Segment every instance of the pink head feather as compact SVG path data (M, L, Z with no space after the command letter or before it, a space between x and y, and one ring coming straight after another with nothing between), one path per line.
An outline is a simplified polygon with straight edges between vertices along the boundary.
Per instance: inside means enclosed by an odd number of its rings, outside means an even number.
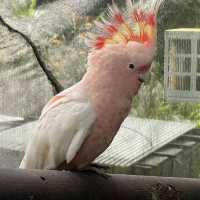
M129 41L133 41L144 44L149 45L155 44L156 40L156 32L157 14L159 7L163 0L153 0L148 2L148 0L144 3L143 0L139 0L139 2L135 3L131 0L126 0L126 8L124 14L113 2L113 5L108 7L108 20L102 17L100 22L96 22L96 24L98 31L97 35L92 34L88 35L88 46L94 49L101 49L108 44L128 43Z

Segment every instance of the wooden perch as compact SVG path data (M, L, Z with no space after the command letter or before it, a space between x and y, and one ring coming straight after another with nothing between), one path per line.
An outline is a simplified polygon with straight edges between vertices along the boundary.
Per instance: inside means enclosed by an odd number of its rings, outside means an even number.
M171 178L153 177L122 175L111 175L110 178L106 179L98 175L91 173L81 173L62 171L25 170L15 169L0 169L0 199L3 200L184 200L196 200L200 199L200 180L196 179Z

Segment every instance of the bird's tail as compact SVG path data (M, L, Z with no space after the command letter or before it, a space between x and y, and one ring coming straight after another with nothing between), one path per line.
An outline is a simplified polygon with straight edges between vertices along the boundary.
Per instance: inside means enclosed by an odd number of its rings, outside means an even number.
M26 169L26 168L25 164L24 159L23 159L20 164L19 168L22 169Z

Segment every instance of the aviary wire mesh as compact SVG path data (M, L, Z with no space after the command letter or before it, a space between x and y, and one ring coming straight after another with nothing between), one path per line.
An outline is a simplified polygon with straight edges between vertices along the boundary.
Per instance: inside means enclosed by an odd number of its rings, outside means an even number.
M33 118L37 119L42 108L49 99L54 95L55 91L40 67L30 47L21 36L10 32L7 28L0 23L0 133L0 167L18 167L29 139L37 123L36 121L27 123L27 119ZM103 0L70 0L45 1L37 8L33 16L13 17L9 5L10 0L0 1L0 16L4 8L6 12L2 16L11 26L22 31L35 42L44 60L48 65L50 71L52 71L62 84L67 87L79 80L85 69L84 67L87 57L87 53L86 49L82 48L84 46L83 37L86 31L92 27L92 23L95 18L99 19L105 10L106 5L113 1ZM193 128L194 124L189 121L180 122L182 118L178 119L179 122L168 122L155 120L132 118L127 118L109 149L97 159L97 162L109 164L118 164L121 166L126 166L134 163ZM178 100L182 97L191 98L191 94L195 92L195 85L200 92L200 76L195 75L193 67L194 57L193 52L194 46L191 34L189 38L169 32L166 37L166 44L167 60L165 63L166 72L165 70L165 82L167 98L173 98ZM131 114L137 117L141 114L141 109L146 109L144 117L150 117L148 110L154 108L150 102L151 97L157 98L155 108L158 108L157 100L163 95L163 83L159 82L156 86L150 85L151 90L141 91L141 101L138 102L138 107L134 107ZM200 74L200 42L198 39L196 48L198 53L196 63L199 67L198 71ZM13 156L13 152L17 152L17 162L13 164L12 159L8 160L8 154ZM6 154L2 154L4 148L8 150ZM123 3L120 0L115 2ZM152 117L154 119L154 109ZM155 118L159 119L159 114ZM4 156L4 162L1 161Z

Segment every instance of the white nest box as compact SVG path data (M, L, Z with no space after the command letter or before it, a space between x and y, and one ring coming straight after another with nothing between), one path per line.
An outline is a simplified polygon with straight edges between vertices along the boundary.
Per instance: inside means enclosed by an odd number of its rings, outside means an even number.
M165 31L165 45L164 72L164 76L165 96L168 101L173 102L187 101L190 102L200 102L200 29L184 28L179 29L173 29Z

